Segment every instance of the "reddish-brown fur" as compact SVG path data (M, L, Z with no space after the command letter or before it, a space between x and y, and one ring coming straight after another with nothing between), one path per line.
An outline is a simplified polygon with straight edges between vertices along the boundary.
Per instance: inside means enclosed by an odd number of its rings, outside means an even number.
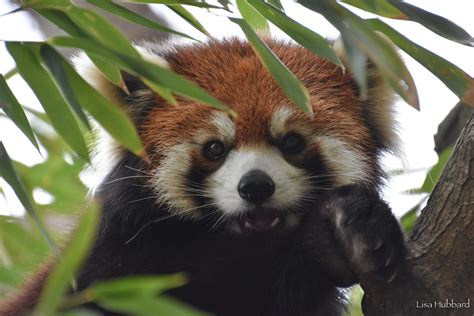
M267 40L268 45L289 69L300 79L310 92L314 116L312 120L291 102L273 78L266 70L249 44L236 38L223 41L214 41L191 48L185 46L177 49L177 53L167 60L174 71L197 83L212 95L237 112L235 147L263 142L269 139L269 122L276 109L284 105L295 108L297 114L291 119L309 123L316 135L323 135L328 133L341 139L368 156L370 165L375 165L375 149L368 130L363 121L363 105L357 94L357 90L349 73L344 74L341 68L319 57L302 47L282 41ZM142 129L142 137L152 161L159 162L160 158L156 153L160 153L174 145L190 139L199 129L212 130L210 115L217 110L190 100L178 97L179 104L175 108L165 107L157 107L152 110ZM176 130L181 131L179 139L176 139Z
M46 280L54 266L54 261L50 260L26 276L24 283L16 290L0 302L0 316L13 316L26 315L29 309L38 301L41 291Z

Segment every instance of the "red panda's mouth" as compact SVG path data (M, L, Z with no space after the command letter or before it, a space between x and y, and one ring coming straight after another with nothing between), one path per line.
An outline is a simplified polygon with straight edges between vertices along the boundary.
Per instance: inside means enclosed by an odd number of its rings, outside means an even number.
M284 224L284 217L282 213L274 210L262 209L261 208L250 211L248 211L245 215L241 217L240 222L241 230L249 232L262 232L266 231L275 230L283 226Z

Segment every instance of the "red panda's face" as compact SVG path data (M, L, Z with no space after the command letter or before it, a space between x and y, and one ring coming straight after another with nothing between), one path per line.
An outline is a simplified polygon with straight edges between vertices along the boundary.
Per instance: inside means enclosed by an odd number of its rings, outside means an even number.
M202 106L189 104L180 108L163 108L154 110L148 122L144 124L144 140L153 163L152 169L154 176L151 181L156 193L157 200L167 206L173 214L198 219L204 217L215 218L216 224L227 227L234 231L265 231L279 227L288 228L297 224L301 216L328 190L335 186L358 182L370 181L372 168L369 164L369 157L363 153L357 144L349 144L345 138L329 130L322 133L313 119L308 117L295 107L288 105L275 106L270 112L265 114L256 112L251 115L242 114L235 120L230 119L225 113Z
M212 219L214 227L242 233L272 231L296 226L304 214L315 209L320 197L334 187L355 183L376 184L379 180L379 168L377 160L380 149L386 148L393 140L387 129L392 128L387 103L379 87L372 87L377 99L364 103L359 98L355 86L349 74L343 74L341 69L298 46L275 42L268 43L280 58L309 89L314 115L311 117L303 113L290 101L263 67L250 46L238 40L171 49L163 57L173 70L194 81L237 112L238 118L232 119L225 113L180 97L178 107L167 106L155 96L146 101L153 104L137 127L151 162L146 173L153 174L148 184L153 187L157 202L167 208L171 214L190 219ZM141 101L151 90L135 91L135 96ZM368 105L376 107L380 103L378 110L366 109Z

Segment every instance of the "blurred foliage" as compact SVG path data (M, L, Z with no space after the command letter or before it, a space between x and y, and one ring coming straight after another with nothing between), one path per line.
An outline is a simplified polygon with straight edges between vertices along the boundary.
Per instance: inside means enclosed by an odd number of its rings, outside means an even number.
M187 279L182 275L127 278L94 285L82 292L71 295L64 294L92 242L97 220L97 207L92 203L84 203L87 190L78 177L89 157L88 146L92 140L89 121L91 117L106 129L122 145L138 155L144 154L137 134L125 113L89 86L56 50L62 47L82 49L111 82L126 92L121 73L125 71L140 77L149 87L171 103L177 103L173 95L180 95L226 111L232 116L238 115L195 84L165 68L145 61L122 33L97 12L104 11L133 23L193 40L191 36L174 30L110 1L88 0L89 8L79 7L69 0L23 0L20 7L12 13L32 9L66 32L69 36L52 38L44 42L6 42L7 48L18 66L0 77L0 119L10 119L44 156L42 163L30 166L11 160L5 147L0 143L0 175L14 190L29 215L23 218L0 216L0 296L15 287L25 278L28 271L36 267L49 256L56 256L55 243L64 250L42 294L36 315L97 315L78 306L93 301L105 308L137 315L199 315L204 314L161 294L164 290L182 285ZM411 75L394 49L398 46L434 74L468 106L474 107L474 80L461 69L413 42L377 18L364 19L348 10L352 6L385 17L418 23L439 35L463 45L474 46L474 41L471 35L451 21L399 0L327 0L313 1L299 0L300 4L322 15L340 31L347 58L345 62L356 79L364 97L367 87L366 61L369 57L381 70L387 81L399 95L414 107L418 107L418 96ZM329 42L317 33L299 24L297 16L288 16L280 0L237 0L236 4L226 0L212 1L185 0L163 1L127 1L164 4L181 18L205 35L212 35L188 9L192 7L226 16L241 27L258 56L289 98L305 112L310 112L306 87L294 76L259 37L270 29L270 22L304 47L343 68L342 64ZM8 81L19 73L38 97L44 111L36 111L20 103L10 89ZM450 155L450 149L441 154L438 162L429 172L423 185L412 192L430 193ZM400 220L407 231L411 229L424 202L425 197ZM363 294L359 286L351 290L350 315L361 315L360 300ZM37 203L33 197L38 188L50 194L53 200L45 205ZM70 230L78 217L75 232L64 244L65 231Z

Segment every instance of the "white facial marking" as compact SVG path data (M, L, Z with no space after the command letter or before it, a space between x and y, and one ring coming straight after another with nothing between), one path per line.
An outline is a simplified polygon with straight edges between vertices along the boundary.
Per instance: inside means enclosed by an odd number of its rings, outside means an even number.
M158 198L158 203L165 203L169 206L171 211L183 216L192 216L198 213L195 211L197 206L194 201L189 195L186 190L188 184L187 175L191 167L191 158L192 146L186 143L174 146L170 149L167 154L162 160L155 174L155 178L154 183Z
M271 119L270 132L272 136L276 138L280 136L283 136L286 132L286 125L289 118L293 115L294 111L290 108L286 106L283 106L276 110Z
M220 112L217 112L214 116L212 120L212 122L217 129L218 134L228 141L232 141L234 139L235 135L235 125L233 121L224 113Z
M370 181L369 177L369 165L365 156L357 150L353 149L350 145L334 136L315 136L313 140L318 143L321 149L321 153L331 172L333 174L337 184L341 186L351 184L358 182L365 182Z
M268 147L257 147L238 150L232 150L224 163L208 180L211 194L219 208L228 215L237 214L256 207L240 197L238 190L238 185L241 179L247 172L257 169L267 173L272 179L275 185L275 192L269 199L262 204L263 207L275 208L285 210L298 206L300 198L308 192L310 188L310 184L307 178L304 170L295 167L285 161L281 154L276 148Z

